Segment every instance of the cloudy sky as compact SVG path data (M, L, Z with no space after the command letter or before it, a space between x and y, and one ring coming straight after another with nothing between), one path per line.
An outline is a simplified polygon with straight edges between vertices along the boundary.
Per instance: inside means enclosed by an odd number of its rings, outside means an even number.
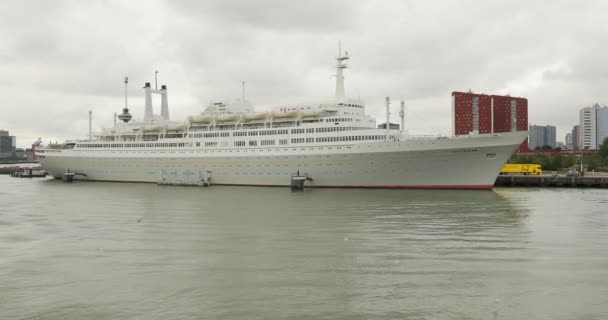
M334 67L339 39L351 58L346 74L346 95L364 100L371 115L383 117L383 97L390 96L394 100L405 99L407 107L406 126L414 133L450 133L451 92L471 89L475 92L522 96L529 99L530 124L558 125L558 141L578 120L578 109L596 102L608 105L608 1L423 1L411 0L355 1L311 0L303 1L243 0L49 1L22 1L0 2L0 129L10 130L22 148L41 136L45 141L86 136L88 128L88 109L94 112L94 129L112 126L113 112L120 112L124 104L123 76L130 76L129 105L135 117L143 118L143 83L154 80L154 69L160 70L159 83L169 86L169 101L173 120L200 112L212 101L227 101L240 97L241 81L247 82L247 98L260 110L280 105L331 100L335 89Z

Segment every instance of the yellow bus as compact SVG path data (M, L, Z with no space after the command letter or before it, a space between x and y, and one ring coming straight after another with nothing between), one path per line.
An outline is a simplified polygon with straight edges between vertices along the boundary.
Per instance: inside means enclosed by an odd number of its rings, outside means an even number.
M500 175L538 175L542 174L542 170L541 165L537 164L507 164L500 170Z

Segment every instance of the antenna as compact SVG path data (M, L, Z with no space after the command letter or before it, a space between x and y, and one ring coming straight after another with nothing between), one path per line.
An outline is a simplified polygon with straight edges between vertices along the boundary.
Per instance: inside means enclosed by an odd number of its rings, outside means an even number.
M245 99L245 81L242 81L242 102L244 105Z
M158 90L157 85L158 80L157 82L157 80L158 70L155 70L155 91Z
M400 130L402 134L404 129L404 124L405 108L405 104L404 100L401 100L401 103L399 115L401 119Z
M127 95L128 97L128 88L127 90L128 82L128 77L125 76L124 80L125 88L125 108L128 108L127 104L128 102Z
M89 110L89 132L88 130L89 142L92 138L92 110Z
M389 139L390 131L390 97L387 96L385 99L386 107L386 141L390 140Z

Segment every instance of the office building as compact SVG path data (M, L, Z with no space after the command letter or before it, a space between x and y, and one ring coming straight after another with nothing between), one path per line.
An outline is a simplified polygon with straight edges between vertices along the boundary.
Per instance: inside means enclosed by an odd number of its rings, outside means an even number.
M580 148L579 145L579 135L580 137L579 130L580 126L578 125L574 125L573 128L571 132L572 140L572 149L576 150Z
M572 137L572 133L570 132L565 134L565 148L569 149L573 149Z
M529 134L528 145L530 149L534 149L541 148L548 146L554 148L557 146L556 141L556 127L548 125L544 126L531 125L528 130Z
M479 94L468 92L452 92L453 135L463 135L473 133L495 133L515 131L524 131L528 130L528 102L526 98L506 96ZM520 149L527 150L527 142L525 140Z
M9 132L4 130L0 130L0 157L12 157L15 155L16 147L16 140L15 136L10 136Z
M582 108L579 113L579 127L580 125L578 140L579 149L598 149L605 138L608 137L608 106L601 107L596 103L594 106Z

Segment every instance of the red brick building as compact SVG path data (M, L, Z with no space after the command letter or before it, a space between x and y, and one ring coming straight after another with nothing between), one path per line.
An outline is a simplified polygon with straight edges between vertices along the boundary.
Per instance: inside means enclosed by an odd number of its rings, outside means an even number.
M478 94L470 92L452 92L453 126L453 135L463 135L473 133L495 133L515 131L528 131L528 102L526 98L494 95ZM528 149L527 139L520 148L521 152Z

